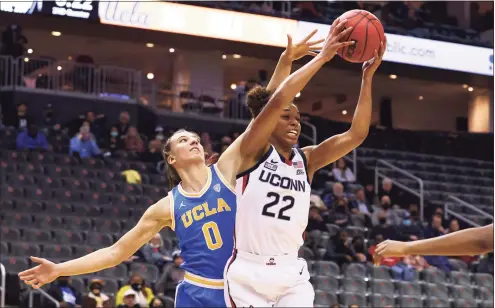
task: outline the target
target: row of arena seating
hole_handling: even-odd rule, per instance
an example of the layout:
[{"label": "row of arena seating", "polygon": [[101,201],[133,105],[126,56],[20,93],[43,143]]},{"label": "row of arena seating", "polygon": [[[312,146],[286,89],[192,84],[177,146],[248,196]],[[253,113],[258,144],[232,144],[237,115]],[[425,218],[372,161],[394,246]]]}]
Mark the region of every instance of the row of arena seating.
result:
[{"label": "row of arena seating", "polygon": [[[450,201],[449,196],[454,196],[475,206],[479,209],[488,213],[493,213],[494,192],[493,169],[493,162],[489,162],[470,159],[456,158],[422,154],[406,153],[398,151],[358,148],[358,160],[371,168],[375,167],[378,159],[382,159],[422,179],[425,192],[425,199],[437,206],[441,206]],[[403,174],[386,166],[380,165],[380,170],[388,176],[413,189],[420,189],[417,181]],[[468,208],[451,205],[472,220],[480,224],[484,224],[485,217]]]}]

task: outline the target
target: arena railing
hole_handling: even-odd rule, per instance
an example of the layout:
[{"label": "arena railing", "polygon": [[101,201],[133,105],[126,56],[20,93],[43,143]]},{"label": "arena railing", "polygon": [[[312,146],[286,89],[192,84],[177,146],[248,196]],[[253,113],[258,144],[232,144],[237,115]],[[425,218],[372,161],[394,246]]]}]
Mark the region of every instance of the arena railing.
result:
[{"label": "arena railing", "polygon": [[[379,159],[376,163],[375,172],[375,194],[377,194],[378,196],[379,179],[388,178],[392,181],[393,184],[418,197],[420,206],[420,217],[422,221],[424,218],[424,187],[423,180],[409,172],[395,166],[388,162],[384,160]],[[419,186],[419,190],[416,190],[409,187],[385,174],[383,171],[387,169],[391,169],[400,173],[418,182]]]},{"label": "arena railing", "polygon": [[[63,94],[86,95],[103,99],[112,99],[138,102],[157,110],[169,110],[175,112],[191,112],[205,116],[209,115],[215,118],[226,118],[243,121],[247,124],[251,116],[243,98],[226,94],[222,88],[197,88],[189,84],[166,84],[147,79],[142,72],[134,69],[116,66],[87,64],[70,61],[60,61],[53,59],[44,59],[24,57],[15,58],[8,56],[0,56],[0,90],[12,90],[18,88],[29,90],[52,92]],[[303,128],[309,129],[300,136],[313,144],[317,143],[316,127],[307,121],[302,121]]]},{"label": "arena railing", "polygon": [[54,298],[52,296],[42,289],[30,289],[28,299],[28,307],[31,308],[35,308],[34,305],[34,293],[39,293],[39,294],[47,299],[54,304],[55,307],[58,308],[60,307],[60,303]]},{"label": "arena railing", "polygon": [[6,285],[6,271],[5,267],[1,262],[0,264],[0,307],[5,307]]},{"label": "arena railing", "polygon": [[451,206],[455,204],[456,205],[460,205],[461,207],[465,207],[479,214],[486,219],[494,220],[494,216],[486,212],[479,209],[475,206],[452,195],[447,196],[453,202],[446,202],[444,205],[444,213],[445,219],[448,219],[450,215],[455,217],[475,227],[479,227],[479,224],[466,217],[460,213],[456,212]]}]

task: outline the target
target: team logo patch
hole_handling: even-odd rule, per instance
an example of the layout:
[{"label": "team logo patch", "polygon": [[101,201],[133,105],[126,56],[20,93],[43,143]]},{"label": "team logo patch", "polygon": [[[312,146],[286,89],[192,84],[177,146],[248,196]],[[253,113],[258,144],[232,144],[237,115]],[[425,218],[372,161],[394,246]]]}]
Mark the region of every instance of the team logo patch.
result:
[{"label": "team logo patch", "polygon": [[267,261],[266,265],[271,265],[269,266],[276,265],[274,258],[270,258],[268,262]]},{"label": "team logo patch", "polygon": [[296,175],[304,175],[305,173],[303,170],[299,169],[298,168]]},{"label": "team logo patch", "polygon": [[297,169],[305,168],[304,167],[304,163],[301,161],[296,161],[298,162],[293,162],[293,167]]},{"label": "team logo patch", "polygon": [[273,163],[265,162],[264,167],[270,170],[275,171],[277,170],[277,165],[271,164]]},{"label": "team logo patch", "polygon": [[220,184],[216,184],[217,185],[214,185],[213,189],[215,190],[213,191],[220,192],[221,188]]}]

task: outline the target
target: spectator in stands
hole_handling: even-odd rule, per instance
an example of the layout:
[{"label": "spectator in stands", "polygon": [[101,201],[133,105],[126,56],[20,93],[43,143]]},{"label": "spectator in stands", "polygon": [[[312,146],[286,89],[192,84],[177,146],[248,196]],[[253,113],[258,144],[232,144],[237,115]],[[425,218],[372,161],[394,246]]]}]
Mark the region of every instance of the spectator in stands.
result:
[{"label": "spectator in stands", "polygon": [[18,150],[49,150],[49,145],[47,141],[46,137],[44,133],[40,132],[34,124],[30,124],[28,130],[20,131],[17,136],[16,144]]},{"label": "spectator in stands", "polygon": [[105,114],[101,114],[95,115],[95,113],[91,111],[88,111],[84,120],[88,122],[90,126],[90,129],[97,138],[101,136],[102,135],[105,118]]},{"label": "spectator in stands", "polygon": [[100,151],[96,142],[91,136],[88,126],[82,126],[79,133],[70,140],[70,155],[75,155],[81,158],[96,157],[94,156],[100,155]]},{"label": "spectator in stands", "polygon": [[367,184],[365,187],[365,193],[367,204],[368,204],[372,205],[375,204],[375,192],[374,185],[372,184]]},{"label": "spectator in stands", "polygon": [[72,285],[70,277],[59,277],[55,282],[51,284],[47,292],[50,295],[57,301],[60,303],[60,307],[67,308],[74,308],[78,305],[81,305],[82,299],[82,295],[78,292],[76,290]]},{"label": "spectator in stands", "polygon": [[92,279],[90,282],[88,287],[89,291],[87,296],[95,300],[96,302],[96,307],[99,308],[103,308],[106,301],[109,301],[109,297],[104,293],[102,291],[104,287],[104,281],[100,279]]},{"label": "spectator in stands", "polygon": [[342,184],[337,182],[332,185],[332,193],[324,195],[323,200],[326,205],[328,209],[333,209],[340,199],[345,199],[344,188]]},{"label": "spectator in stands", "polygon": [[356,189],[355,196],[354,200],[350,201],[349,207],[352,214],[361,216],[364,220],[365,224],[368,228],[371,228],[372,224],[371,220],[371,216],[374,211],[373,207],[367,202],[363,186]]},{"label": "spectator in stands", "polygon": [[203,133],[202,133],[200,137],[201,139],[201,143],[203,146],[206,155],[212,155],[214,151],[213,152],[213,147],[211,139],[209,134],[205,132]]},{"label": "spectator in stands", "polygon": [[18,104],[16,113],[10,116],[5,115],[4,120],[5,127],[6,126],[10,126],[14,127],[18,130],[23,130],[27,129],[30,123],[33,123],[32,116],[31,118],[28,114],[28,108],[26,104],[27,103],[22,103]]},{"label": "spectator in stands", "polygon": [[[434,214],[431,220],[430,225],[426,228],[425,233],[425,238],[432,238],[436,237],[441,236],[447,233],[445,229],[443,228],[442,223],[442,218],[439,214]],[[449,262],[447,257],[443,256],[425,256],[426,261],[431,265],[440,269],[446,272],[449,272],[453,269],[452,266]]]},{"label": "spectator in stands", "polygon": [[326,225],[324,220],[320,214],[320,210],[319,208],[315,206],[311,206],[309,212],[308,222],[306,230],[308,232],[310,232],[314,230],[327,231]]},{"label": "spectator in stands", "polygon": [[356,260],[355,255],[353,251],[349,246],[349,239],[347,231],[340,230],[333,238],[329,243],[329,246],[324,257],[325,260],[333,261],[342,266],[343,264],[352,262]]},{"label": "spectator in stands", "polygon": [[159,141],[163,143],[163,142],[165,139],[164,131],[163,127],[159,126],[158,125],[155,129],[155,131],[156,135],[155,135],[154,139]]},{"label": "spectator in stands", "polygon": [[376,215],[378,223],[373,228],[371,232],[371,238],[375,238],[377,235],[381,235],[383,238],[388,239],[395,239],[394,235],[396,233],[394,229],[390,223],[387,218],[388,216],[386,212],[385,211],[381,211]]},{"label": "spectator in stands", "polygon": [[494,275],[494,256],[493,252],[489,253],[485,256],[486,257],[481,258],[479,263],[477,271],[481,273],[484,273]]},{"label": "spectator in stands", "polygon": [[354,183],[356,180],[354,175],[352,171],[346,164],[345,160],[342,158],[337,161],[336,166],[332,171],[333,177],[334,175],[335,180],[345,185],[345,184],[350,183]]},{"label": "spectator in stands", "polygon": [[382,181],[382,185],[379,194],[380,201],[384,195],[388,196],[393,204],[399,204],[400,202],[400,197],[398,193],[396,188],[393,185],[392,180],[388,178],[384,178]]},{"label": "spectator in stands", "polygon": [[82,300],[82,303],[81,308],[97,308],[97,304],[96,300],[88,296],[84,296]]},{"label": "spectator in stands", "polygon": [[144,308],[148,307],[154,297],[152,289],[145,284],[143,277],[138,274],[133,274],[127,284],[121,287],[116,296],[116,305],[119,306],[124,302],[125,294],[129,294],[134,293],[135,297],[135,301],[140,307]]},{"label": "spectator in stands", "polygon": [[221,140],[220,146],[220,150],[219,154],[221,154],[229,147],[232,142],[232,139],[228,136],[224,136]]},{"label": "spectator in stands", "polygon": [[155,297],[152,301],[150,307],[151,308],[165,308],[165,305],[163,301],[159,297]]},{"label": "spectator in stands", "polygon": [[365,248],[364,240],[361,236],[357,236],[352,239],[352,248],[355,254],[355,258],[357,262],[364,263],[369,262],[367,261],[372,261],[372,259],[368,252]]},{"label": "spectator in stands", "polygon": [[415,255],[411,255],[404,257],[402,262],[403,262],[407,265],[414,268],[418,273],[421,273],[422,271],[430,266],[423,256]]},{"label": "spectator in stands", "polygon": [[139,308],[144,307],[137,303],[137,299],[138,295],[135,291],[131,289],[127,289],[123,294],[122,297],[123,295],[122,303],[118,305],[117,304],[117,308]]},{"label": "spectator in stands", "polygon": [[377,210],[375,210],[372,216],[372,222],[375,226],[379,224],[379,217],[383,217],[383,215],[385,216],[389,225],[399,225],[402,223],[402,219],[399,215],[403,212],[402,211],[394,209],[391,208],[391,201],[389,196],[384,194],[381,198],[380,203],[380,208]]},{"label": "spectator in stands", "polygon": [[334,224],[340,227],[344,227],[348,225],[350,221],[350,210],[349,210],[347,202],[348,202],[346,198],[339,198],[333,208],[329,211],[325,213],[325,220],[330,223]]},{"label": "spectator in stands", "polygon": [[164,247],[163,244],[163,240],[160,234],[158,232],[149,242],[142,247],[142,252],[146,262],[154,264],[159,267],[161,267],[167,263],[172,261],[172,257]]},{"label": "spectator in stands", "polygon": [[43,124],[43,128],[42,128],[46,134],[51,134],[60,130],[61,129],[61,125],[57,122],[55,116],[54,111],[51,104],[48,104],[45,106]]},{"label": "spectator in stands", "polygon": [[156,139],[154,139],[149,142],[148,149],[148,151],[144,152],[141,156],[144,161],[156,163],[161,162],[163,159],[161,152],[162,146],[162,142]]},{"label": "spectator in stands", "polygon": [[130,116],[128,112],[126,111],[120,113],[119,122],[116,126],[118,130],[119,134],[119,137],[123,140],[127,134],[128,130],[130,126],[129,122],[130,120]]},{"label": "spectator in stands", "polygon": [[124,141],[125,149],[130,152],[135,153],[140,153],[144,152],[144,143],[138,131],[135,127],[131,126],[128,129],[127,133],[125,136]]},{"label": "spectator in stands", "polygon": [[108,150],[112,154],[119,150],[123,148],[122,140],[119,138],[119,134],[118,130],[116,126],[113,126],[110,130],[110,135],[108,139],[107,138],[106,146],[105,146]]},{"label": "spectator in stands", "polygon": [[156,289],[159,295],[164,295],[174,297],[176,288],[179,282],[183,280],[184,276],[184,270],[179,267],[184,262],[180,254],[180,251],[175,251],[172,253],[173,263],[169,264],[165,267],[161,276],[156,284]]},{"label": "spectator in stands", "polygon": [[454,218],[450,222],[449,227],[446,231],[446,233],[450,233],[455,232],[460,230],[460,228],[458,220]]}]

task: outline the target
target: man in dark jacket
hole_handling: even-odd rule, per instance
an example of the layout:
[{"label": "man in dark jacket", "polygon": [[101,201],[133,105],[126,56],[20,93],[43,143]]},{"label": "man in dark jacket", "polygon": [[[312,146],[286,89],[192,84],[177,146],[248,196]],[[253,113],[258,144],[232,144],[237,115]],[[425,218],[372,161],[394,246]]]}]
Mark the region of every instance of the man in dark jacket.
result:
[{"label": "man in dark jacket", "polygon": [[74,308],[78,305],[81,305],[82,297],[80,293],[72,286],[70,277],[60,277],[53,283],[52,283],[47,293],[52,296],[56,300],[57,300],[62,308]]}]

